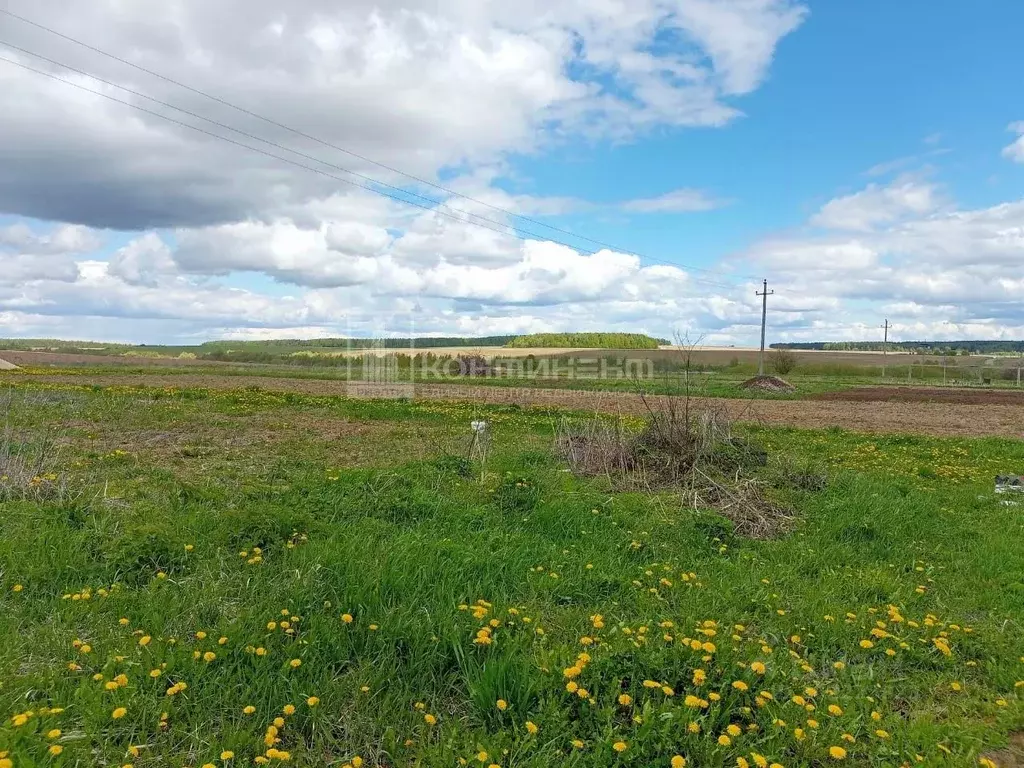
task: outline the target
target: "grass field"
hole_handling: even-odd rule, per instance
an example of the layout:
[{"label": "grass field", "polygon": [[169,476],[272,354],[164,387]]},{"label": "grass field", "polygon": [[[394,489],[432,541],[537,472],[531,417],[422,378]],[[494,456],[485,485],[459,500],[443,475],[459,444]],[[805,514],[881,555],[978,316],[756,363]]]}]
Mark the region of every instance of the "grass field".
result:
[{"label": "grass field", "polygon": [[[769,465],[751,470],[797,517],[796,527],[770,540],[743,539],[717,512],[695,511],[674,492],[628,492],[571,474],[551,449],[556,412],[453,402],[364,401],[250,390],[173,393],[133,387],[82,389],[38,386],[23,376],[0,394],[6,416],[0,490],[5,535],[0,540],[0,698],[5,712],[0,748],[14,765],[225,766],[260,763],[308,766],[663,766],[978,765],[981,758],[1006,767],[1023,757],[1006,744],[1024,725],[1024,551],[1020,507],[1002,505],[992,491],[992,475],[1024,466],[1021,441],[945,439],[748,427],[743,432],[769,452]],[[494,441],[486,463],[467,461],[471,419],[487,419]],[[825,473],[826,487],[804,491],[791,478]]]}]

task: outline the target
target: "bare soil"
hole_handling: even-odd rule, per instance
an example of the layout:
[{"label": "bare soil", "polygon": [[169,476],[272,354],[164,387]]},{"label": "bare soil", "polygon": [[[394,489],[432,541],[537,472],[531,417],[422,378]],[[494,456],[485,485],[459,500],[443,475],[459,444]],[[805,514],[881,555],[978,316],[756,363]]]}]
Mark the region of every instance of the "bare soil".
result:
[{"label": "bare soil", "polygon": [[64,367],[90,366],[127,366],[131,367],[154,366],[238,366],[240,363],[184,358],[132,356],[120,355],[106,355],[82,353],[61,353],[9,350],[4,350],[0,356],[9,362],[22,367],[43,367],[47,366]]},{"label": "bare soil", "polygon": [[861,387],[840,391],[811,395],[807,399],[816,400],[851,402],[945,403],[949,404],[998,405],[1011,405],[1024,406],[1024,391],[963,388],[891,387]]},{"label": "bare soil", "polygon": [[[935,435],[1024,437],[1024,400],[1008,402],[985,400],[986,393],[995,396],[1006,393],[971,390],[949,390],[970,398],[965,401],[889,400],[742,400],[714,399],[714,406],[724,408],[734,420],[808,428],[838,427],[862,432],[903,433]],[[647,410],[644,400],[635,393],[581,391],[560,389],[485,387],[454,384],[435,384],[415,386],[415,397],[431,400],[452,400],[556,407],[624,414],[643,415]],[[218,375],[212,373],[175,375],[172,382],[166,376],[141,374],[111,375],[40,375],[31,377],[33,381],[79,385],[132,385],[165,388],[201,387],[222,390],[253,386],[273,391],[320,395],[353,396],[344,381]],[[357,392],[360,397],[373,396],[375,385],[360,382]],[[666,396],[649,396],[645,399],[653,408],[661,405]]]}]

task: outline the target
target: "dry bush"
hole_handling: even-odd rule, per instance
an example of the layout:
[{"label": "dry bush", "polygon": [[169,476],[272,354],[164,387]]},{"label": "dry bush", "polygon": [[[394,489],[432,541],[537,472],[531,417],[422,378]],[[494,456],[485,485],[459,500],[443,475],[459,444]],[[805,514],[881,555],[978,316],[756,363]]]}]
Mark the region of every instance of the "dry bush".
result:
[{"label": "dry bush", "polygon": [[486,357],[476,354],[470,355],[459,355],[457,359],[458,365],[457,375],[467,377],[486,377],[492,375],[492,366],[490,361]]},{"label": "dry bush", "polygon": [[[598,417],[583,421],[563,419],[556,429],[556,448],[575,474],[587,476],[605,476],[614,487],[651,490],[679,489],[686,503],[696,509],[713,509],[733,522],[735,533],[752,538],[767,538],[785,532],[794,519],[792,513],[771,499],[768,484],[752,475],[752,470],[767,465],[767,454],[760,447],[734,435],[730,417],[719,401],[701,396],[699,387],[692,386],[687,375],[684,395],[663,401],[665,406],[654,409],[638,386],[638,393],[647,408],[647,417],[641,430],[629,430],[620,422]],[[689,372],[689,352],[684,353]]]},{"label": "dry bush", "polygon": [[790,373],[797,367],[798,361],[797,355],[792,350],[781,348],[776,350],[771,354],[770,364],[773,371],[780,376],[784,376]]}]

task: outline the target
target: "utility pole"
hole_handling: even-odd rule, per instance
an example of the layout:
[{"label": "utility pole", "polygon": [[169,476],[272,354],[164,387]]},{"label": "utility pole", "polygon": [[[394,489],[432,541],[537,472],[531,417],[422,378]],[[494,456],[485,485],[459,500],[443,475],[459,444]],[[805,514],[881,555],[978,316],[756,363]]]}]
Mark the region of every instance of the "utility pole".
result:
[{"label": "utility pole", "polygon": [[762,309],[761,338],[758,373],[759,377],[764,375],[764,359],[765,343],[766,321],[767,296],[773,294],[775,291],[768,291],[767,286],[767,280],[763,279],[763,292],[756,292],[754,294],[763,298]]},{"label": "utility pole", "polygon": [[884,326],[883,358],[882,375],[883,380],[886,376],[887,347],[887,340],[888,330],[890,326],[887,319],[885,319]]}]

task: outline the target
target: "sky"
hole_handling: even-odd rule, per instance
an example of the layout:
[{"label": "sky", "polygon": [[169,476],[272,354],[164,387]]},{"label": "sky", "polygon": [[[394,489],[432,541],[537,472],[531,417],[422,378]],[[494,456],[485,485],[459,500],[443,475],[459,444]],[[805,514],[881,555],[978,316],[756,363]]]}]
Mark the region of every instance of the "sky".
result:
[{"label": "sky", "polygon": [[1024,338],[1024,45],[1024,5],[1014,0],[967,3],[951,0],[517,0],[204,1],[7,0],[0,26],[0,336],[189,344],[207,340],[388,335],[482,335],[552,331],[631,331],[710,344],[754,345],[760,334],[761,280],[768,280],[768,341],[877,340],[887,318],[892,340]]}]

